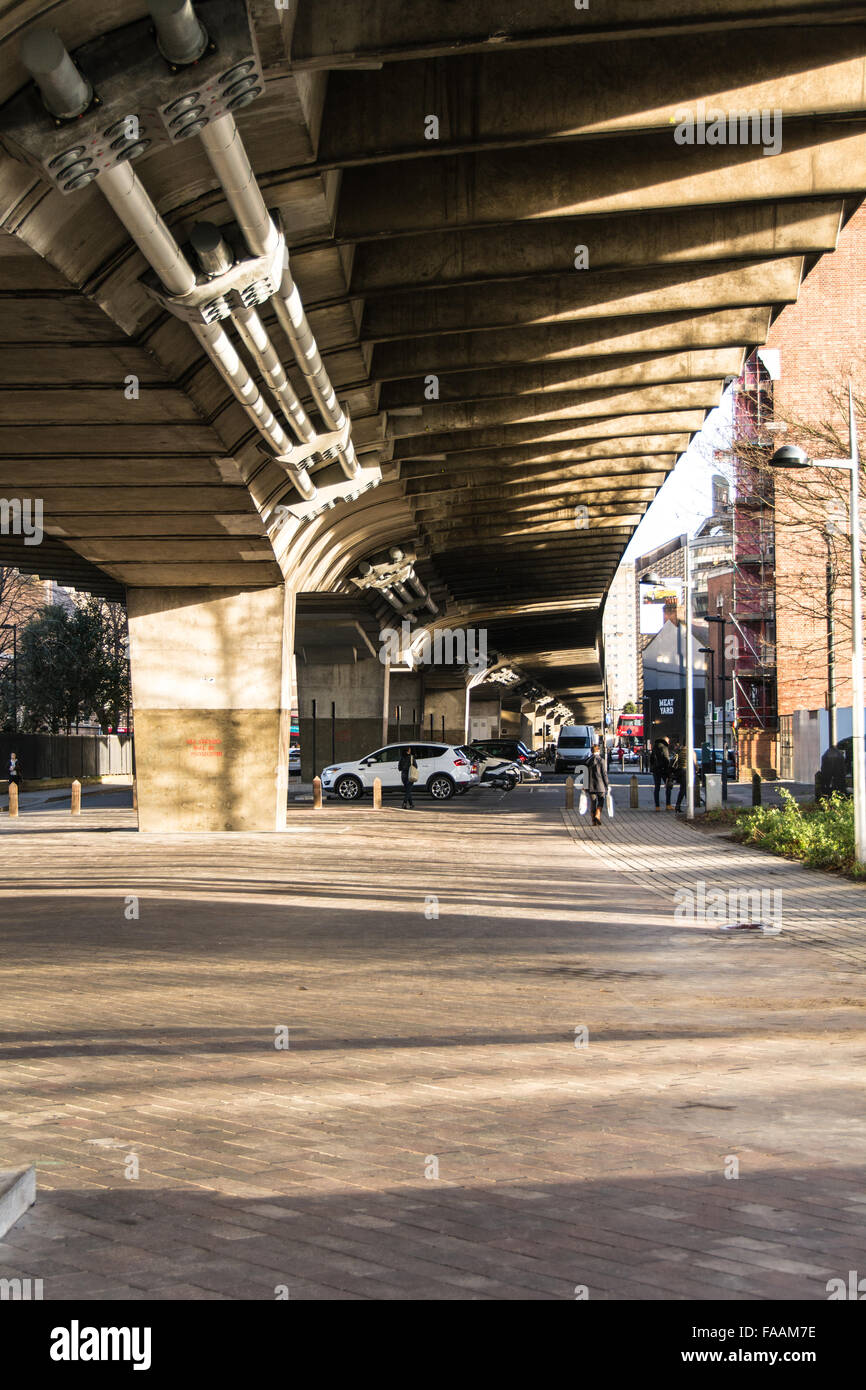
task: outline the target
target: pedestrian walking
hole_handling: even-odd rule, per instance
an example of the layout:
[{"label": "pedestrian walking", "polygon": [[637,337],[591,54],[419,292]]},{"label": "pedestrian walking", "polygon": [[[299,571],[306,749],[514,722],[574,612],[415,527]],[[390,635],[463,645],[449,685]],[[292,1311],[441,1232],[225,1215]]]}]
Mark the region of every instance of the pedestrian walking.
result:
[{"label": "pedestrian walking", "polygon": [[401,777],[404,793],[402,809],[415,809],[412,797],[412,786],[418,777],[418,769],[416,760],[411,746],[407,746],[403,751],[398,762],[398,770]]},{"label": "pedestrian walking", "polygon": [[653,775],[655,811],[660,811],[660,789],[663,782],[665,786],[666,798],[666,811],[671,809],[672,784],[671,777],[671,753],[669,743],[666,738],[660,738],[655,741],[650,758],[649,769]]},{"label": "pedestrian walking", "polygon": [[592,748],[592,753],[587,766],[587,789],[589,796],[592,814],[592,824],[600,826],[602,818],[602,808],[609,790],[609,780],[605,760],[599,743],[595,743]]},{"label": "pedestrian walking", "polygon": [[20,789],[22,780],[20,772],[20,766],[17,759],[17,754],[13,751],[10,756],[8,775],[9,784],[14,783]]}]

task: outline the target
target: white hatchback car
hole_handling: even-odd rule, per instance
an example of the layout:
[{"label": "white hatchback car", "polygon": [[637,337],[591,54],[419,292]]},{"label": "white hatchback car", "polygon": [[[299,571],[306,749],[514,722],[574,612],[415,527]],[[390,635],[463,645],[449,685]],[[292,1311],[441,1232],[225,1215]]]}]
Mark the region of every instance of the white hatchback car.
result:
[{"label": "white hatchback car", "polygon": [[344,762],[326,767],[321,774],[323,792],[347,801],[357,800],[372,789],[375,777],[381,778],[383,791],[402,789],[402,781],[398,768],[398,761],[405,748],[411,747],[418,766],[418,780],[412,785],[415,791],[425,790],[435,799],[446,800],[456,793],[464,793],[480,782],[479,766],[470,759],[465,749],[440,743],[419,742],[388,745],[354,762]]}]

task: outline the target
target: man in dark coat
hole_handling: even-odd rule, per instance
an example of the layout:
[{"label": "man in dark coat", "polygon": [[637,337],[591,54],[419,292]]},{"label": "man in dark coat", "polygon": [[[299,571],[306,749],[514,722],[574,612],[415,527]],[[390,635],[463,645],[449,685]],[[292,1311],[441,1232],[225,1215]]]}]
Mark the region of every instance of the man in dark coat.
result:
[{"label": "man in dark coat", "polygon": [[592,824],[597,825],[601,824],[601,811],[609,789],[609,781],[604,757],[601,752],[601,747],[599,743],[595,743],[592,748],[592,754],[587,765],[587,791],[589,796],[592,812]]},{"label": "man in dark coat", "polygon": [[671,810],[672,783],[670,779],[671,769],[671,757],[669,744],[667,739],[661,738],[655,741],[650,760],[650,770],[653,776],[655,809],[660,812],[660,788],[663,781],[665,783],[666,797],[666,809]]},{"label": "man in dark coat", "polygon": [[398,762],[398,771],[401,777],[404,793],[402,809],[414,809],[414,804],[412,798],[412,786],[411,769],[415,768],[417,773],[417,763],[411,746],[407,746],[402,752]]}]

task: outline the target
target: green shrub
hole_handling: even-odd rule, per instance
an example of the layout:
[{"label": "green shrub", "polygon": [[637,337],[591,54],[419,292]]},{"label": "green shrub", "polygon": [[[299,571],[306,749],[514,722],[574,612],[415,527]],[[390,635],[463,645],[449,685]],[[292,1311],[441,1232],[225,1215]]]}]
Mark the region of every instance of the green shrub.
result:
[{"label": "green shrub", "polygon": [[826,801],[800,806],[787,790],[781,788],[782,807],[759,807],[738,817],[733,829],[734,838],[744,843],[753,844],[777,854],[797,859],[810,867],[840,870],[856,878],[866,877],[866,870],[855,864],[853,801],[835,792]]}]

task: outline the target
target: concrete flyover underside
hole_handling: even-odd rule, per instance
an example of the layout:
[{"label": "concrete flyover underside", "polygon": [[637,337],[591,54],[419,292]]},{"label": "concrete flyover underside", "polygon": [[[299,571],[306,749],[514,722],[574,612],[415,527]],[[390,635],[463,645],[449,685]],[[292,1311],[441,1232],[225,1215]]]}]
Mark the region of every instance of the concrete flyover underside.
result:
[{"label": "concrete flyover underside", "polygon": [[[820,255],[828,252],[866,189],[865,4],[807,0],[599,1],[583,11],[549,0],[526,5],[299,0],[285,9],[258,3],[249,8],[265,79],[264,92],[236,120],[267,204],[282,216],[294,277],[331,382],[351,417],[358,458],[381,464],[381,484],[290,529],[273,524],[299,494],[193,336],[141,289],[145,260],[94,185],[64,197],[7,150],[0,155],[0,494],[44,499],[46,549],[0,537],[0,560],[111,591],[167,589],[187,597],[163,605],[176,614],[198,589],[349,593],[359,561],[392,545],[413,547],[421,575],[451,626],[487,624],[494,647],[587,718],[600,716],[600,616],[607,591],[632,531],[725,386]],[[198,138],[144,152],[134,168],[180,243],[199,220],[230,224],[233,213]],[[101,34],[144,19],[144,0],[95,6],[27,0],[0,12],[0,101],[10,101],[29,81],[18,54],[22,34],[40,22],[54,26],[72,53]],[[686,117],[764,111],[756,143],[680,143]],[[316,403],[268,302],[260,312],[299,398],[313,415]]]}]

